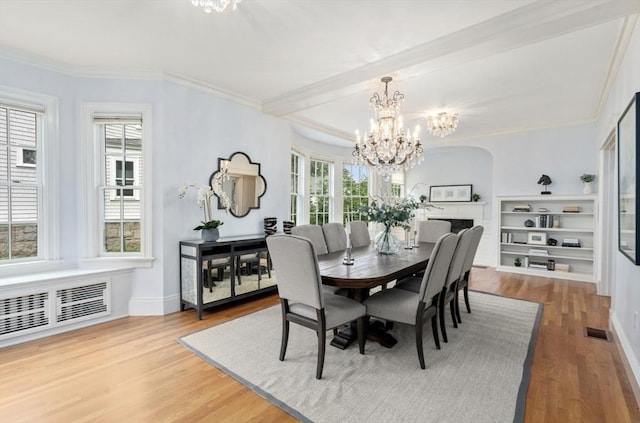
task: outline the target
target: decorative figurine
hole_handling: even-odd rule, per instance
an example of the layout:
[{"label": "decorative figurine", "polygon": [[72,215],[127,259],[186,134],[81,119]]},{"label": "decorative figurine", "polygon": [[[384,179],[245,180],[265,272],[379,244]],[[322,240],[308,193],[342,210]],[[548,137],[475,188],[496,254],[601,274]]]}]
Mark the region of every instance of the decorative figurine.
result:
[{"label": "decorative figurine", "polygon": [[542,195],[546,195],[551,194],[551,192],[547,190],[547,186],[551,184],[552,182],[551,178],[547,175],[543,174],[539,179],[537,183],[543,185],[544,189],[545,190],[541,192]]}]

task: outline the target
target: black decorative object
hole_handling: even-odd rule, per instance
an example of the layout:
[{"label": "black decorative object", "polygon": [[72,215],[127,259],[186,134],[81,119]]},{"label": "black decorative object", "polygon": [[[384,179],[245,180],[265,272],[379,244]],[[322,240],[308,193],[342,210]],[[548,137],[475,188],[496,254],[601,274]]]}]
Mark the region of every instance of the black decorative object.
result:
[{"label": "black decorative object", "polygon": [[542,184],[544,189],[541,193],[542,195],[546,195],[551,194],[551,193],[552,192],[548,191],[547,186],[551,184],[552,182],[551,178],[547,175],[543,174],[539,179],[537,183]]},{"label": "black decorative object", "polygon": [[527,227],[532,227],[534,226],[534,222],[530,219],[528,219],[524,222],[524,226]]},{"label": "black decorative object", "polygon": [[291,230],[295,225],[296,224],[292,221],[283,221],[283,230],[285,234],[291,234]]},{"label": "black decorative object", "polygon": [[269,218],[264,218],[264,229],[265,233],[267,236],[275,234],[277,231],[277,218],[275,217],[267,217]]},{"label": "black decorative object", "polygon": [[547,241],[547,245],[552,246],[557,246],[558,242],[557,240],[553,238],[549,238]]},{"label": "black decorative object", "polygon": [[638,180],[638,174],[640,170],[640,91],[634,96],[620,118],[617,125],[618,143],[618,224],[619,231],[618,242],[618,250],[636,265],[640,265],[640,254],[638,250],[640,243],[640,184]]}]

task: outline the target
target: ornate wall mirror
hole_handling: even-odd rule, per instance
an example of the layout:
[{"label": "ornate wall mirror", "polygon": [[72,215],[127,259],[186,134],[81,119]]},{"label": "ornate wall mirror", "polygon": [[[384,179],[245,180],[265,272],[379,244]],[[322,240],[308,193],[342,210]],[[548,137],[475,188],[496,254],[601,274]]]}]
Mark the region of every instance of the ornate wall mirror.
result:
[{"label": "ornate wall mirror", "polygon": [[[210,180],[210,184],[212,184],[217,174],[222,172],[226,175],[222,184],[222,188],[231,201],[231,206],[229,210],[232,215],[238,217],[243,217],[247,215],[251,209],[256,209],[260,208],[260,199],[266,191],[266,181],[260,173],[260,164],[251,162],[250,158],[244,153],[240,152],[236,152],[227,159],[223,158],[218,158],[218,170],[211,175]],[[218,196],[218,209],[224,209],[220,199]]]}]

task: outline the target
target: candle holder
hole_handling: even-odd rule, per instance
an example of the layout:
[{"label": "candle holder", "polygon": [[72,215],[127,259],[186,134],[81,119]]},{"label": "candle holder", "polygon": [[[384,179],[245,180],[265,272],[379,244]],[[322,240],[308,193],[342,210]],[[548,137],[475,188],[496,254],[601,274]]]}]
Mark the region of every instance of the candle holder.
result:
[{"label": "candle holder", "polygon": [[354,263],[354,259],[351,255],[351,247],[349,247],[346,249],[345,256],[343,259],[343,265],[353,265]]},{"label": "candle holder", "polygon": [[415,229],[413,232],[414,237],[413,238],[413,248],[419,248],[419,243],[417,241],[417,232]]},{"label": "candle holder", "polygon": [[414,248],[412,243],[411,240],[410,233],[410,229],[405,229],[405,236],[406,244],[404,248],[405,249],[409,250]]}]

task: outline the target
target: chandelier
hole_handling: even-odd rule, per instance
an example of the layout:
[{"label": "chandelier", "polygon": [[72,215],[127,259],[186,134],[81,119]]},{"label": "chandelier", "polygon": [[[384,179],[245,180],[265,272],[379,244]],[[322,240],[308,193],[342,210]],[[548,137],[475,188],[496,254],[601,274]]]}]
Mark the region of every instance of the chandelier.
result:
[{"label": "chandelier", "polygon": [[424,151],[420,143],[419,134],[419,129],[417,125],[413,134],[405,133],[403,127],[403,120],[400,114],[400,106],[405,96],[397,90],[390,99],[388,93],[388,83],[392,81],[392,77],[383,77],[381,80],[385,85],[383,98],[376,92],[370,99],[370,104],[374,111],[375,120],[371,119],[370,133],[365,133],[362,138],[356,130],[356,144],[352,154],[354,163],[373,167],[388,181],[393,173],[402,170],[406,170],[411,168],[422,161]]},{"label": "chandelier", "polygon": [[220,13],[224,11],[229,4],[231,4],[233,10],[237,10],[237,5],[243,0],[191,0],[192,4],[197,7],[202,7],[205,13],[210,13],[214,10]]},{"label": "chandelier", "polygon": [[444,137],[454,132],[457,127],[458,119],[458,113],[450,114],[445,112],[441,112],[434,116],[427,116],[427,126],[430,133],[435,136]]}]

